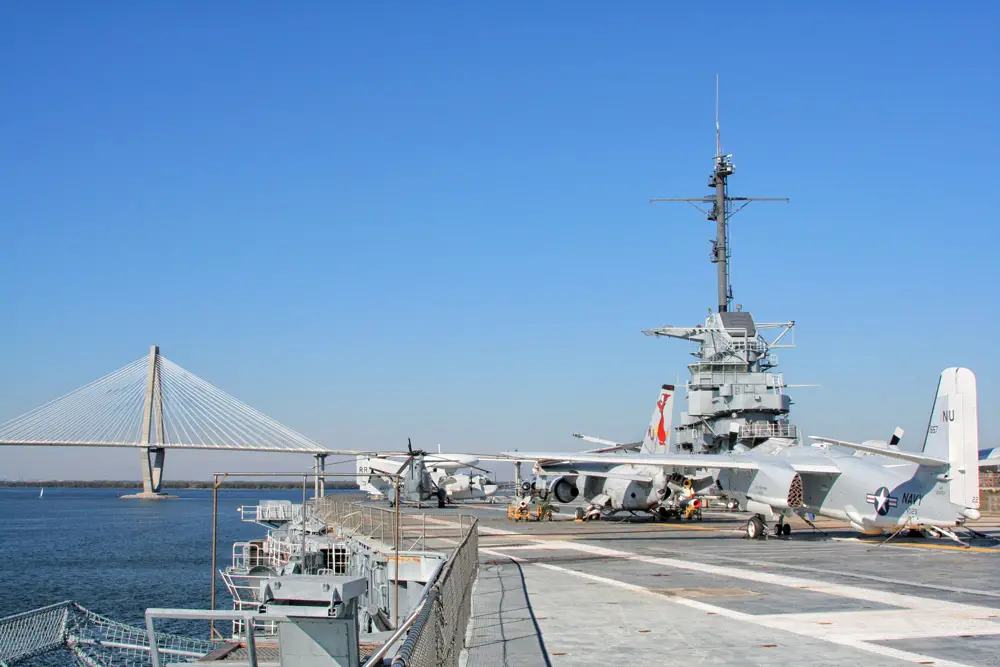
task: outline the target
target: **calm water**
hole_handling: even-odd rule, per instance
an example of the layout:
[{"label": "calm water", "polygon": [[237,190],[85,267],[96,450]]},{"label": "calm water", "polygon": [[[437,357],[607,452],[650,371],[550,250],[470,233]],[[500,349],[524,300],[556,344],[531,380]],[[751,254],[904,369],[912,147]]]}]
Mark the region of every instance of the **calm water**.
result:
[{"label": "calm water", "polygon": [[[93,611],[127,623],[142,624],[145,607],[209,608],[211,567],[212,493],[208,490],[184,490],[176,492],[180,499],[157,501],[119,500],[118,493],[133,493],[135,489],[46,489],[42,499],[37,488],[0,489],[0,617],[70,599]],[[221,569],[231,562],[232,542],[264,537],[265,528],[240,521],[237,509],[240,505],[253,505],[263,498],[301,501],[301,491],[230,491],[219,493],[218,565]],[[230,599],[220,581],[217,590],[218,607],[229,608]]]}]

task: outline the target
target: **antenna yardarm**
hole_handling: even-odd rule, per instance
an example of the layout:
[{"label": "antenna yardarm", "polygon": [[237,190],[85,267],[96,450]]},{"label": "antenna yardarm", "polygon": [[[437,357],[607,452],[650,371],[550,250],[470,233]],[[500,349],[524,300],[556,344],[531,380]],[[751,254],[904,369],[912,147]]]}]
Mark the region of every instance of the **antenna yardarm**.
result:
[{"label": "antenna yardarm", "polygon": [[[735,167],[731,160],[732,154],[722,154],[721,135],[718,114],[718,77],[717,77],[716,100],[716,152],[714,169],[709,178],[708,187],[714,189],[714,194],[702,197],[688,198],[661,198],[651,199],[649,203],[660,202],[687,202],[706,214],[708,220],[716,221],[717,238],[712,242],[711,261],[717,265],[718,297],[718,312],[727,312],[733,297],[729,265],[731,254],[728,242],[728,220],[752,201],[779,201],[788,202],[789,198],[755,197],[732,197],[728,195],[727,179],[735,172]],[[711,204],[711,210],[704,209],[699,203]]]}]

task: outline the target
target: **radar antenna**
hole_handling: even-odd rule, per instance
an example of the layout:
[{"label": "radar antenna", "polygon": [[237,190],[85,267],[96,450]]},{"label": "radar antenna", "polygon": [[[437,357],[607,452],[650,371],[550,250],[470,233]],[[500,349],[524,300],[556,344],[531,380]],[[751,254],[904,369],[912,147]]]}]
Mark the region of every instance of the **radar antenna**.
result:
[{"label": "radar antenna", "polygon": [[[759,197],[729,197],[727,179],[735,172],[735,167],[731,160],[733,154],[723,154],[722,149],[719,116],[719,78],[717,73],[716,82],[716,151],[714,168],[709,178],[708,187],[715,190],[714,195],[691,198],[661,198],[651,199],[649,203],[662,202],[686,202],[705,213],[708,220],[716,222],[717,237],[712,243],[711,262],[717,264],[718,296],[718,312],[727,312],[733,298],[729,265],[731,254],[728,242],[728,232],[729,220],[750,203],[754,201],[775,201],[788,202],[789,198]],[[712,203],[711,211],[704,208],[697,203]]]}]

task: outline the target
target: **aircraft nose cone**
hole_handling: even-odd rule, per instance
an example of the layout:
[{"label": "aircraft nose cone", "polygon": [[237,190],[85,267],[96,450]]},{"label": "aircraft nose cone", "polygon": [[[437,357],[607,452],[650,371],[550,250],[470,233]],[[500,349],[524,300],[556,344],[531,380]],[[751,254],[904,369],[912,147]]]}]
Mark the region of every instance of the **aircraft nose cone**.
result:
[{"label": "aircraft nose cone", "polygon": [[963,516],[971,520],[978,520],[981,516],[980,511],[975,509],[969,508],[965,508],[962,512]]}]

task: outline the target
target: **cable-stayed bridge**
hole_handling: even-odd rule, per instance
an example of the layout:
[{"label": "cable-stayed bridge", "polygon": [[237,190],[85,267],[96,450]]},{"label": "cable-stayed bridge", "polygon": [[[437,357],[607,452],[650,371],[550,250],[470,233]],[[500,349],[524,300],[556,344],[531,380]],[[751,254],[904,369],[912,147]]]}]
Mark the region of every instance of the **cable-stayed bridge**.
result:
[{"label": "cable-stayed bridge", "polygon": [[[141,449],[143,496],[153,497],[160,493],[166,448],[308,453],[315,455],[314,471],[324,471],[327,454],[359,454],[364,452],[331,450],[256,410],[162,356],[157,346],[152,346],[148,355],[25,414],[0,425],[0,445],[43,446],[131,447]],[[321,478],[317,476],[317,493],[321,487]]]}]

